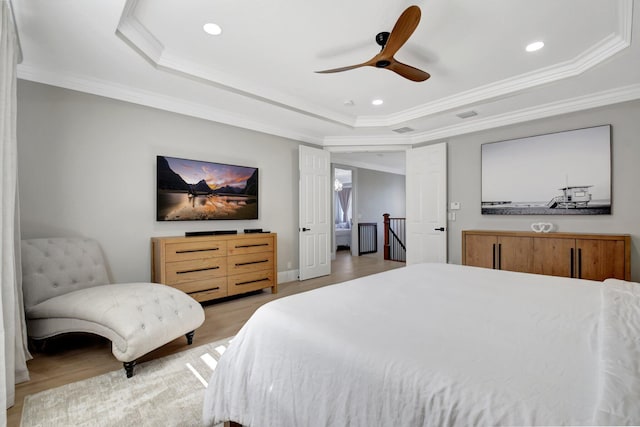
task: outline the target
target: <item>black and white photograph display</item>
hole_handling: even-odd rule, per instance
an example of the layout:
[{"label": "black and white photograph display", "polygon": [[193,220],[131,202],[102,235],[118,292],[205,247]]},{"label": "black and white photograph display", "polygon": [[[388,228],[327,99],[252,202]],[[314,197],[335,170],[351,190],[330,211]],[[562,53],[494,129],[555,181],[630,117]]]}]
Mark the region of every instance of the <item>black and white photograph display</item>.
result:
[{"label": "black and white photograph display", "polygon": [[513,215],[524,215],[547,214],[551,215],[582,214],[611,214],[611,125],[593,127],[484,144],[481,147],[482,179],[481,190],[482,214]]}]

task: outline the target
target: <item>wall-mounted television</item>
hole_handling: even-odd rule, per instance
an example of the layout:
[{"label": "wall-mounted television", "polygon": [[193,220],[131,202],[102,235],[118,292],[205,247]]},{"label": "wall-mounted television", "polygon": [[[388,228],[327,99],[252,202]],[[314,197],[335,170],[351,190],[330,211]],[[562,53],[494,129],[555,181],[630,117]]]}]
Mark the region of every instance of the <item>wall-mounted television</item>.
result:
[{"label": "wall-mounted television", "polygon": [[600,126],[483,144],[481,148],[481,214],[516,215],[611,214],[611,125]]},{"label": "wall-mounted television", "polygon": [[162,156],[157,156],[157,191],[156,216],[158,221],[226,220],[247,220],[258,219],[258,168]]}]

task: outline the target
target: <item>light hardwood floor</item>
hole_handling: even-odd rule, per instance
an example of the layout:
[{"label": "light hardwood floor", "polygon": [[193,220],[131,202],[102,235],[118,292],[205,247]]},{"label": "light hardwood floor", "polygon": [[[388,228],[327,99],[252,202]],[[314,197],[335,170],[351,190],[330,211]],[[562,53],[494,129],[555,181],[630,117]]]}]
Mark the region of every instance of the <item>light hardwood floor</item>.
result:
[{"label": "light hardwood floor", "polygon": [[[20,423],[24,396],[119,369],[125,374],[121,364],[112,356],[109,341],[98,336],[88,335],[72,334],[49,340],[42,353],[33,353],[34,358],[27,363],[31,380],[16,386],[16,401],[14,406],[7,411],[7,425],[18,427]],[[219,302],[205,304],[205,322],[196,332],[193,345],[201,345],[234,335],[258,307],[271,300],[360,277],[404,266],[404,263],[383,260],[381,254],[371,254],[352,258],[346,251],[339,251],[336,260],[332,262],[332,275],[304,281],[279,284],[277,294],[271,294],[268,290]],[[181,337],[142,358],[139,362],[157,358],[182,351],[186,349],[186,339]]]}]

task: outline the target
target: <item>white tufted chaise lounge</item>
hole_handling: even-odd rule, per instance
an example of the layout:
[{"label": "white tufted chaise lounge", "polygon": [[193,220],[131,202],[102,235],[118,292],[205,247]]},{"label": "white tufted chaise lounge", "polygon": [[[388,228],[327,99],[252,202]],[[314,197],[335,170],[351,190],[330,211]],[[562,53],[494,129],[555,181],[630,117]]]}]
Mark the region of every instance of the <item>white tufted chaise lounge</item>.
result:
[{"label": "white tufted chaise lounge", "polygon": [[135,359],[185,334],[189,345],[192,343],[194,330],[204,322],[204,311],[199,303],[183,292],[165,285],[152,283],[137,283],[109,284],[105,263],[99,246],[94,240],[82,238],[27,239],[22,241],[23,286],[28,335],[35,341],[70,332],[87,332],[102,336],[112,341],[112,351],[117,360],[123,362],[127,377],[132,377]]}]

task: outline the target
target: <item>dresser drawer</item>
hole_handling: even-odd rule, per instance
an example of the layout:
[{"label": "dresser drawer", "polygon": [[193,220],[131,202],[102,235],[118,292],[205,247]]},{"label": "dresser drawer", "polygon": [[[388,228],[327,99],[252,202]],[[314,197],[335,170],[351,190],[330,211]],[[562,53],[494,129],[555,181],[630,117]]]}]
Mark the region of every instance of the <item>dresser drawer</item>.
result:
[{"label": "dresser drawer", "polygon": [[219,257],[226,256],[227,252],[227,241],[199,241],[195,240],[186,242],[170,243],[165,245],[166,257],[166,262],[180,261],[204,258]]},{"label": "dresser drawer", "polygon": [[227,259],[227,272],[229,275],[266,270],[272,270],[274,265],[274,257],[273,253],[265,252],[267,253],[262,253],[239,255],[229,256]]},{"label": "dresser drawer", "polygon": [[[202,295],[207,294],[208,298],[217,298],[227,296],[227,278],[223,276],[224,277],[209,278],[196,280],[172,285],[171,286],[184,292],[195,298],[194,294],[198,294]],[[217,295],[214,297],[211,295]]]},{"label": "dresser drawer", "polygon": [[226,258],[207,258],[205,259],[199,259],[167,263],[166,266],[166,284],[173,285],[203,279],[226,276],[227,272],[227,267]]},{"label": "dresser drawer", "polygon": [[218,299],[231,295],[246,293],[270,287],[272,294],[277,293],[277,235],[273,233],[256,233],[254,234],[232,234],[162,237],[152,237],[151,242],[151,281],[158,283],[162,283],[176,288],[188,294],[200,302]]},{"label": "dresser drawer", "polygon": [[214,284],[210,281],[207,289],[196,292],[189,293],[189,295],[197,301],[201,302],[224,297],[228,296],[227,289],[227,277],[213,279],[216,282],[220,282],[219,286],[209,287]]},{"label": "dresser drawer", "polygon": [[264,271],[247,273],[230,276],[228,277],[227,290],[228,295],[234,295],[254,291],[268,287],[272,287],[276,286],[273,270],[266,270]]},{"label": "dresser drawer", "polygon": [[229,240],[227,250],[229,255],[235,255],[248,254],[262,252],[273,252],[274,248],[274,241],[273,237],[261,237],[258,235],[257,237],[234,240]]}]

